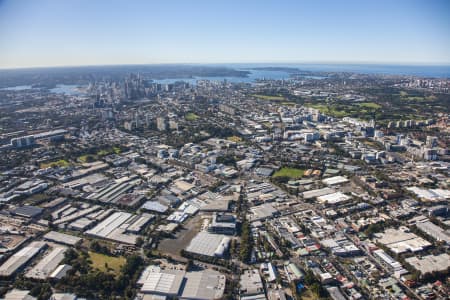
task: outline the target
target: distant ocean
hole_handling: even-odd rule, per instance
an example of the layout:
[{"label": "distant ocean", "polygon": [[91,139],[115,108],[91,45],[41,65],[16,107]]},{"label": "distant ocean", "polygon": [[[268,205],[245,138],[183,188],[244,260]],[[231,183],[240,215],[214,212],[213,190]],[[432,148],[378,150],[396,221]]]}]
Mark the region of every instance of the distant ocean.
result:
[{"label": "distant ocean", "polygon": [[[411,65],[386,65],[364,64],[220,64],[215,66],[223,66],[233,68],[237,70],[243,70],[251,72],[247,77],[197,77],[188,79],[186,78],[171,78],[159,80],[154,80],[154,82],[165,84],[172,83],[178,81],[182,81],[195,84],[197,80],[204,80],[221,81],[226,80],[230,82],[240,82],[251,83],[258,79],[269,79],[278,80],[290,78],[290,73],[285,71],[276,70],[258,69],[259,68],[267,68],[271,67],[278,68],[296,68],[301,71],[324,72],[346,72],[364,74],[375,74],[400,75],[424,77],[435,78],[450,78],[450,65],[444,66],[432,65],[434,66],[420,65],[413,66]],[[325,77],[315,76],[304,76],[320,79]]]},{"label": "distant ocean", "polygon": [[445,78],[450,78],[450,65],[399,65],[365,64],[308,64],[303,64],[229,64],[228,66],[238,69],[269,67],[280,67],[297,68],[303,71],[328,72],[347,72],[367,74],[377,74],[400,75],[408,75],[424,77]]}]

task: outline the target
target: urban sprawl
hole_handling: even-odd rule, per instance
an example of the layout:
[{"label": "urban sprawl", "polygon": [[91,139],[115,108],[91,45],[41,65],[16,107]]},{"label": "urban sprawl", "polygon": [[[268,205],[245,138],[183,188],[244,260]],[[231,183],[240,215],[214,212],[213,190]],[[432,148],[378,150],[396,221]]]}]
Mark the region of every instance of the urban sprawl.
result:
[{"label": "urban sprawl", "polygon": [[84,77],[60,74],[70,85],[37,75],[28,87],[0,88],[0,299],[240,299],[244,300],[275,299],[449,299],[450,243],[450,161],[449,148],[450,80],[402,76],[331,73],[304,74],[296,70],[284,70],[291,73],[289,79],[258,79],[251,83],[223,80],[181,80],[165,83],[140,72],[129,72],[120,76],[97,75]]}]

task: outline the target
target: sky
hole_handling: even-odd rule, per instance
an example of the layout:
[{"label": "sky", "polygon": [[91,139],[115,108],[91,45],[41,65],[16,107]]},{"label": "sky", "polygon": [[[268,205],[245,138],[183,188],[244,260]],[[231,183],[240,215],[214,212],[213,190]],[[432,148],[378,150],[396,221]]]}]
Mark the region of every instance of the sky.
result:
[{"label": "sky", "polygon": [[0,0],[0,68],[53,66],[129,64],[193,63],[359,63],[407,64],[450,64],[450,0],[241,0],[157,0],[149,1],[127,0]]}]

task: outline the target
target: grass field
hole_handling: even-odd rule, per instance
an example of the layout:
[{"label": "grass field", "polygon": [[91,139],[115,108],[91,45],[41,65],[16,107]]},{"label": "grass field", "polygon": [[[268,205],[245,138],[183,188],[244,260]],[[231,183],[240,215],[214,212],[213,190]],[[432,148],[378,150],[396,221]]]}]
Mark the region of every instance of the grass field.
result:
[{"label": "grass field", "polygon": [[272,175],[272,177],[288,177],[292,179],[295,179],[300,178],[303,176],[304,172],[304,170],[295,168],[283,167]]},{"label": "grass field", "polygon": [[195,121],[200,117],[194,113],[190,112],[185,115],[185,119],[188,121]]},{"label": "grass field", "polygon": [[86,154],[87,155],[82,155],[78,157],[78,161],[80,161],[82,163],[86,163],[90,161],[95,161],[97,159],[96,155],[92,155]]},{"label": "grass field", "polygon": [[115,257],[109,256],[102,254],[89,251],[89,255],[90,259],[92,262],[92,267],[99,270],[103,272],[111,272],[115,274],[119,274],[122,267],[125,264],[126,260],[124,257]]},{"label": "grass field", "polygon": [[105,156],[110,154],[111,152],[112,151],[105,150],[101,150],[97,152],[97,155],[101,156]]},{"label": "grass field", "polygon": [[406,92],[405,91],[401,91],[400,94],[402,100],[407,101],[413,102],[430,101],[434,101],[436,100],[436,96],[432,95],[428,96],[418,96],[410,95]]},{"label": "grass field", "polygon": [[263,95],[259,94],[253,94],[252,96],[256,97],[256,98],[272,101],[284,101],[285,99],[284,97],[280,96]]},{"label": "grass field", "polygon": [[322,113],[328,115],[340,118],[343,117],[345,117],[351,115],[345,110],[339,110],[331,106],[326,105],[322,104],[308,104],[305,106],[311,107],[317,109]]},{"label": "grass field", "polygon": [[120,148],[118,147],[113,147],[112,149],[115,154],[120,154],[122,152]]},{"label": "grass field", "polygon": [[62,159],[60,160],[51,162],[43,163],[40,164],[40,168],[43,169],[50,167],[69,167],[71,164],[66,160]]},{"label": "grass field", "polygon": [[423,101],[427,101],[428,99],[424,97],[418,96],[410,96],[406,97],[403,97],[402,99],[407,101],[416,102]]},{"label": "grass field", "polygon": [[100,156],[105,156],[111,154],[119,154],[121,153],[121,149],[118,147],[111,147],[113,148],[105,149],[101,150],[97,152],[97,155]]},{"label": "grass field", "polygon": [[362,107],[372,109],[380,109],[382,106],[376,103],[372,102],[363,102],[365,103],[360,103],[359,106]]},{"label": "grass field", "polygon": [[243,139],[237,136],[231,136],[227,138],[227,140],[237,143],[237,142],[241,142],[242,140]]}]

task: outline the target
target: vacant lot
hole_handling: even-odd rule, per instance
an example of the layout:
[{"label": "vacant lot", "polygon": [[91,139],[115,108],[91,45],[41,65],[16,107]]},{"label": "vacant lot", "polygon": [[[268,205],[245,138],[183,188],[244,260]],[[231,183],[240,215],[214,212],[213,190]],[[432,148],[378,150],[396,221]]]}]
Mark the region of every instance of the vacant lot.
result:
[{"label": "vacant lot", "polygon": [[126,261],[124,257],[115,257],[89,251],[89,255],[90,259],[92,262],[92,267],[99,270],[103,272],[110,272],[115,274],[119,274],[122,267],[125,263]]},{"label": "vacant lot", "polygon": [[186,224],[182,225],[180,230],[179,228],[174,238],[167,238],[161,241],[159,244],[158,250],[164,253],[173,254],[171,255],[179,256],[181,250],[187,247],[195,235],[199,232],[201,224],[201,218],[199,214],[193,218],[189,220]]},{"label": "vacant lot", "polygon": [[302,169],[286,167],[283,167],[272,175],[272,177],[288,177],[292,179],[295,179],[300,178],[303,176],[304,172],[304,170]]}]

